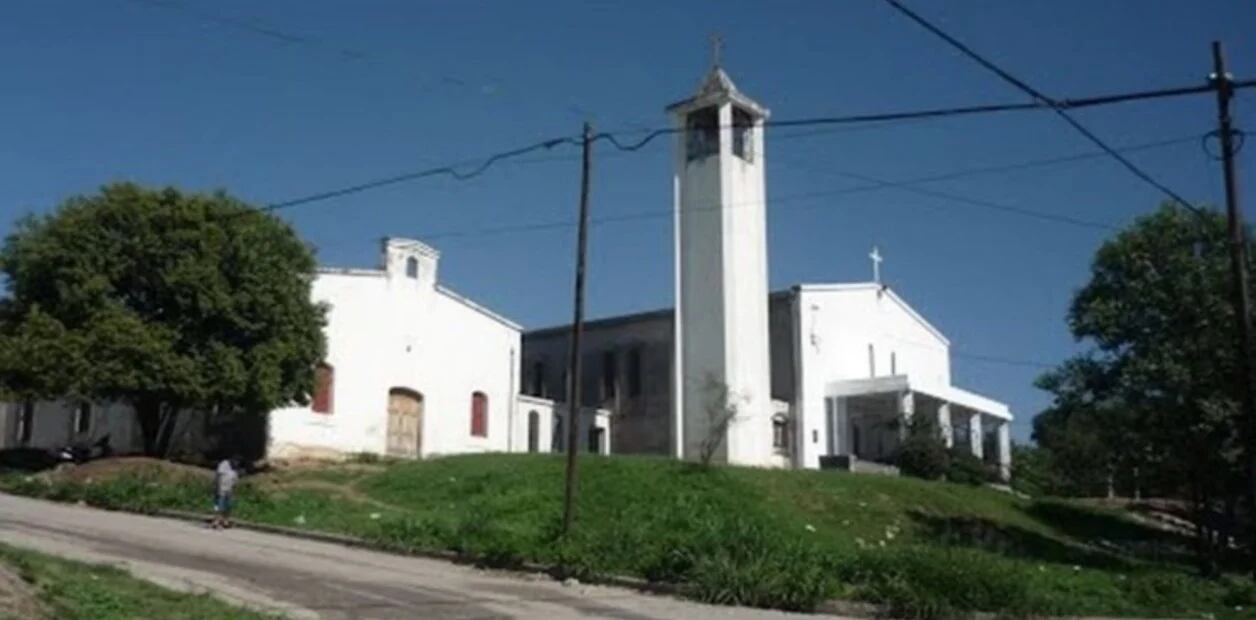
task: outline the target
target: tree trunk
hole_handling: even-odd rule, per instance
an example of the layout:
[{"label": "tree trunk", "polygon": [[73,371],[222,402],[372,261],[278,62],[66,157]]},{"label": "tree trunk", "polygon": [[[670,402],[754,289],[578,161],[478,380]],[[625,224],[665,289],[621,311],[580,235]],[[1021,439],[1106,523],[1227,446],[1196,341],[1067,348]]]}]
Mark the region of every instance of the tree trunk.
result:
[{"label": "tree trunk", "polygon": [[164,458],[168,455],[172,436],[177,409],[171,405],[155,399],[145,399],[135,403],[136,417],[140,427],[142,437],[144,454],[151,457]]},{"label": "tree trunk", "polygon": [[1194,511],[1194,518],[1196,529],[1196,559],[1200,575],[1204,577],[1212,577],[1215,573],[1214,548],[1212,539],[1214,534],[1211,524],[1211,513],[1210,499],[1207,493],[1197,489],[1193,489],[1191,494]]}]

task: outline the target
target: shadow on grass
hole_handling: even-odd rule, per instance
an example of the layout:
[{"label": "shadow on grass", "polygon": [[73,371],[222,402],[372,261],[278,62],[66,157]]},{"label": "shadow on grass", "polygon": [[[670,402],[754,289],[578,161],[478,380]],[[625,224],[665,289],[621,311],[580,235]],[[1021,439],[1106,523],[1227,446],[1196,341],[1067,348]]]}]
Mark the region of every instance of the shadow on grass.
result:
[{"label": "shadow on grass", "polygon": [[951,546],[974,548],[1023,559],[1104,569],[1127,569],[1141,563],[1151,563],[1194,567],[1191,539],[1176,533],[1163,531],[1134,522],[1118,513],[1053,501],[1038,501],[1019,507],[1025,514],[1060,535],[972,516],[941,516],[915,512],[909,516],[923,528],[930,542]]},{"label": "shadow on grass", "polygon": [[1131,568],[1131,560],[1114,552],[1077,543],[1072,543],[1020,527],[971,516],[943,516],[912,512],[910,518],[924,529],[925,535],[931,543],[948,546],[972,548],[1022,560],[1074,565],[1106,570]]},{"label": "shadow on grass", "polygon": [[1165,531],[1137,523],[1117,512],[1099,510],[1057,501],[1040,501],[1022,508],[1028,515],[1069,537],[1095,547],[1124,556],[1151,562],[1193,565],[1194,561],[1191,539],[1178,533]]}]

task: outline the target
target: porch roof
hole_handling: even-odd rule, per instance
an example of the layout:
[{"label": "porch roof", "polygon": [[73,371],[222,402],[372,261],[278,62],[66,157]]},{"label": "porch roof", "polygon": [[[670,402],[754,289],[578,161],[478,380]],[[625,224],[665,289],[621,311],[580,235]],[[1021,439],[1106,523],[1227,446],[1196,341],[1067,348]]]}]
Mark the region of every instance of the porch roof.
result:
[{"label": "porch roof", "polygon": [[893,375],[860,379],[839,380],[828,383],[826,387],[826,397],[845,397],[910,391],[925,394],[937,399],[1001,419],[1010,421],[1013,417],[1006,404],[972,392],[951,385],[941,386],[912,384],[908,375]]}]

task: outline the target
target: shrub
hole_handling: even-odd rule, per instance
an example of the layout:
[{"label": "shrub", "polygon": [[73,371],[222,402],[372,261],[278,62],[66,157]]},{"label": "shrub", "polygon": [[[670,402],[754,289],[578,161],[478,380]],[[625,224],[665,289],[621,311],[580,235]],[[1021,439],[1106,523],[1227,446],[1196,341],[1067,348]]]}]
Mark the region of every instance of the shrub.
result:
[{"label": "shrub", "polygon": [[997,481],[997,474],[979,458],[964,449],[956,448],[949,451],[949,461],[946,473],[946,479],[951,482],[962,484],[977,485]]},{"label": "shrub", "polygon": [[907,428],[907,434],[897,456],[897,463],[902,473],[915,477],[930,480],[941,480],[948,471],[949,460],[946,447],[936,420],[932,416],[918,415],[911,418]]}]

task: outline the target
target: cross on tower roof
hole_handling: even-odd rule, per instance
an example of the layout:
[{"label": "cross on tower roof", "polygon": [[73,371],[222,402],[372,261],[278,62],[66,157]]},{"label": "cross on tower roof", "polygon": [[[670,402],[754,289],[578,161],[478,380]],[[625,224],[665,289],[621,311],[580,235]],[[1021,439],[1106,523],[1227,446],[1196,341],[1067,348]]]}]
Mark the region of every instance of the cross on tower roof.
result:
[{"label": "cross on tower roof", "polygon": [[711,36],[712,52],[712,67],[717,68],[721,67],[723,42],[722,35],[721,37],[718,33]]},{"label": "cross on tower roof", "polygon": [[883,258],[879,251],[878,247],[874,245],[869,257],[873,262],[874,280],[878,285],[881,284],[881,276],[880,269]]}]

